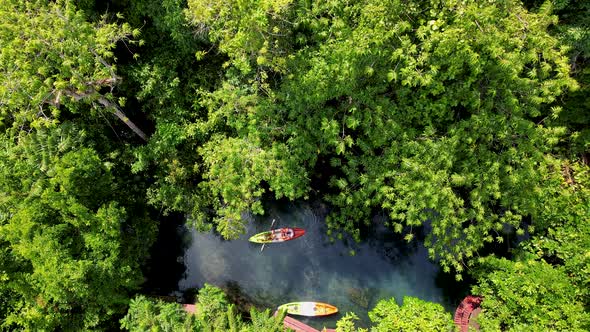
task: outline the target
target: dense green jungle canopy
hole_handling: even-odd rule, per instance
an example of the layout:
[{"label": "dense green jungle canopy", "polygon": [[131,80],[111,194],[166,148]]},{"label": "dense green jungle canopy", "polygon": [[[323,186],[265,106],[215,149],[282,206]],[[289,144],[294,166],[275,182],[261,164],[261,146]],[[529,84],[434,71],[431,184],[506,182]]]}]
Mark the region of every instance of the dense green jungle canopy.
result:
[{"label": "dense green jungle canopy", "polygon": [[[335,241],[347,236],[359,240],[362,227],[371,227],[371,217],[377,213],[389,215],[387,225],[411,241],[422,232],[430,255],[447,272],[474,279],[472,293],[485,296],[480,323],[483,330],[590,330],[590,2],[570,0],[527,1],[505,0],[187,0],[56,0],[0,0],[0,291],[0,330],[133,330],[280,330],[280,320],[256,309],[241,319],[217,288],[206,286],[199,295],[200,315],[186,316],[178,306],[135,296],[143,280],[141,270],[158,230],[157,213],[179,212],[188,216],[189,224],[200,229],[214,228],[226,239],[236,239],[244,230],[243,213],[264,214],[263,201],[271,199],[319,199],[329,204],[328,233]],[[381,302],[371,313],[375,331],[450,330],[451,315],[435,304],[407,297],[401,306],[394,300]],[[338,322],[339,331],[355,331],[353,313]],[[512,249],[506,256],[494,255],[494,244],[505,243]]]}]

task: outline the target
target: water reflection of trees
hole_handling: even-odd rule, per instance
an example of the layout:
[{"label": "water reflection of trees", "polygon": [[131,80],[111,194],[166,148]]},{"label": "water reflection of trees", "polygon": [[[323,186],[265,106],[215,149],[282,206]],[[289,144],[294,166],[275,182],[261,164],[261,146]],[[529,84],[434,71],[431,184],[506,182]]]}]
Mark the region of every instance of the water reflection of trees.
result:
[{"label": "water reflection of trees", "polygon": [[150,255],[143,269],[143,273],[145,277],[145,282],[142,288],[142,293],[146,294],[163,295],[168,295],[178,290],[178,281],[186,274],[186,268],[183,258],[185,252],[190,245],[191,239],[190,233],[184,225],[184,217],[180,214],[171,214],[163,216],[156,212],[151,212],[150,216],[152,219],[160,221],[159,226],[157,239],[150,251]]},{"label": "water reflection of trees", "polygon": [[244,317],[249,318],[250,311],[253,307],[260,311],[268,308],[268,303],[265,304],[266,301],[261,301],[256,299],[252,296],[245,292],[241,286],[237,281],[229,280],[221,287],[226,294],[227,298],[230,303],[234,303],[238,312]]},{"label": "water reflection of trees", "polygon": [[[416,253],[420,244],[424,242],[425,234],[424,227],[416,227],[404,229],[401,233],[397,233],[387,226],[388,218],[382,215],[376,215],[372,220],[370,225],[366,226],[362,233],[364,241],[374,250],[380,255],[391,262],[398,262]],[[404,238],[407,233],[413,233],[413,239],[409,242]]]}]

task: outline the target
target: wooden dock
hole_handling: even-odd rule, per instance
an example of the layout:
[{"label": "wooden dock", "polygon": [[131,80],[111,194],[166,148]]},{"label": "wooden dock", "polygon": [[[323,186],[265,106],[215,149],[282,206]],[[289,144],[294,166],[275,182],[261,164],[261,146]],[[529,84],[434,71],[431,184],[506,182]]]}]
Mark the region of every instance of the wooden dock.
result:
[{"label": "wooden dock", "polygon": [[318,330],[312,327],[301,322],[296,319],[289,316],[285,316],[283,323],[285,328],[287,328],[293,330],[297,332],[335,332],[335,330],[333,329],[327,329],[325,328],[321,331]]}]

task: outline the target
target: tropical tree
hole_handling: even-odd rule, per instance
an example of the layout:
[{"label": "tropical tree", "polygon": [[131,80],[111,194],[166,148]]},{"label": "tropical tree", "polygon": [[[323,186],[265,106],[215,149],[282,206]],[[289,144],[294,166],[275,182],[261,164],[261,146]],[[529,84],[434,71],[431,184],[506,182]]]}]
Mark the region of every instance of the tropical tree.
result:
[{"label": "tropical tree", "polygon": [[428,302],[412,297],[404,297],[402,306],[399,306],[393,298],[386,301],[380,301],[375,308],[368,313],[371,320],[376,325],[371,329],[376,332],[397,330],[402,331],[449,331],[453,329],[454,325],[450,314],[439,304]]},{"label": "tropical tree", "polygon": [[585,310],[576,287],[572,284],[568,275],[564,273],[562,268],[555,268],[545,262],[529,259],[514,262],[509,260],[490,257],[483,260],[481,269],[477,272],[478,278],[478,284],[472,288],[473,293],[481,295],[484,299],[481,313],[477,319],[483,330],[533,330],[584,331],[589,328],[590,316]]},{"label": "tropical tree", "polygon": [[2,313],[3,327],[31,330],[74,330],[91,329],[108,326],[110,317],[121,313],[127,304],[128,294],[142,282],[140,266],[153,240],[155,231],[153,221],[129,198],[117,199],[121,184],[112,175],[111,168],[116,168],[117,160],[103,160],[85,139],[85,134],[70,122],[15,137],[3,135],[0,140],[3,147],[0,158],[0,190],[2,197],[0,208],[0,227],[1,261],[3,286],[0,291],[10,296]]},{"label": "tropical tree", "polygon": [[[398,331],[453,331],[454,324],[450,314],[439,304],[425,301],[412,297],[404,297],[402,306],[399,305],[394,298],[387,300],[382,300],[368,313],[373,325],[369,330],[375,332]],[[358,329],[355,326],[354,321],[358,319],[357,315],[349,313],[337,322],[337,332],[362,332],[367,330],[362,328]]]},{"label": "tropical tree", "polygon": [[127,24],[108,23],[106,14],[99,22],[87,22],[84,12],[77,10],[72,1],[64,0],[53,2],[42,1],[2,0],[0,4],[0,13],[5,23],[0,26],[0,124],[5,128],[37,127],[49,123],[55,124],[76,114],[92,117],[102,117],[102,109],[112,112],[141,138],[146,140],[147,136],[124,114],[121,108],[125,102],[125,97],[116,98],[114,92],[115,86],[121,80],[113,63],[116,58],[113,51],[117,43],[128,45],[136,42],[129,37],[138,37],[139,29],[133,29]]},{"label": "tropical tree", "polygon": [[533,236],[519,245],[519,251],[527,252],[538,259],[543,260],[564,271],[567,275],[569,280],[576,288],[576,292],[586,305],[590,304],[590,254],[590,218],[588,202],[590,202],[590,170],[588,166],[580,162],[570,162],[566,160],[556,164],[555,169],[561,171],[562,176],[560,180],[552,186],[544,188],[548,195],[555,197],[547,203],[540,218],[551,222],[540,223]]}]

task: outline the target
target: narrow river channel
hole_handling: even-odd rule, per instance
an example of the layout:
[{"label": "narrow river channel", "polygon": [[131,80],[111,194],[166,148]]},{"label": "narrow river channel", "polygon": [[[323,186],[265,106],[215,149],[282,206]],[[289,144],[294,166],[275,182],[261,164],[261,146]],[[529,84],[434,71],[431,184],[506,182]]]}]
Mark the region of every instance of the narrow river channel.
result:
[{"label": "narrow river channel", "polygon": [[[396,298],[399,304],[404,296],[413,296],[425,300],[441,303],[449,310],[451,305],[436,282],[439,267],[428,260],[426,250],[418,243],[409,246],[385,228],[379,229],[368,235],[365,242],[348,246],[342,241],[331,243],[325,233],[324,214],[306,204],[289,204],[285,206],[274,206],[267,210],[267,216],[250,218],[247,233],[234,241],[225,241],[215,234],[190,231],[191,238],[183,258],[186,270],[178,285],[180,291],[184,291],[209,283],[217,286],[238,288],[241,293],[258,305],[273,309],[284,303],[296,301],[316,301],[329,303],[339,307],[339,315],[323,318],[296,317],[302,321],[317,328],[334,327],[337,319],[347,312],[355,312],[360,318],[359,326],[369,325],[367,313],[381,299]],[[248,242],[249,236],[269,229],[272,219],[276,219],[275,228],[289,226],[305,228],[306,233],[303,237],[284,243],[267,245],[261,253],[261,245]],[[354,255],[350,254],[351,249],[355,251]]]}]

